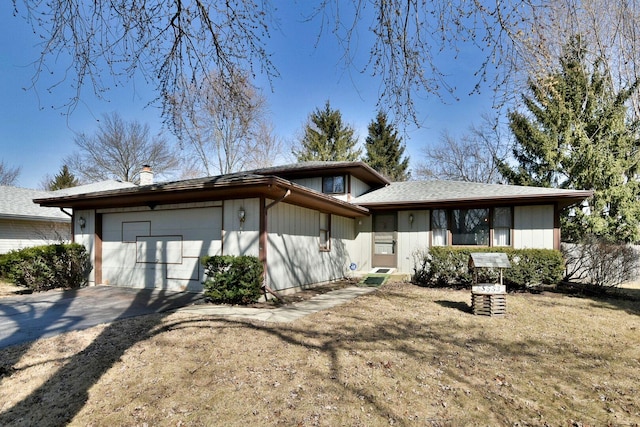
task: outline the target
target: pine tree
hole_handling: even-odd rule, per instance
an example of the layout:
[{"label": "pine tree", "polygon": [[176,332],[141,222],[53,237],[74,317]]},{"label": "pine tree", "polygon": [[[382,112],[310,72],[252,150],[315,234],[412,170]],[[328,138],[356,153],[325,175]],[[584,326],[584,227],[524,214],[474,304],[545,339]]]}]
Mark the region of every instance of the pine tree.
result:
[{"label": "pine tree", "polygon": [[366,151],[365,162],[375,170],[383,175],[392,181],[405,181],[411,176],[407,170],[409,165],[409,160],[407,156],[402,159],[405,149],[404,145],[392,123],[388,123],[387,115],[383,112],[379,111],[375,119],[369,124],[368,131],[368,135],[365,142],[365,149]]},{"label": "pine tree", "polygon": [[80,184],[75,176],[68,169],[67,165],[63,165],[59,173],[55,175],[53,179],[49,182],[47,186],[47,190],[52,191],[68,188],[74,187]]},{"label": "pine tree", "polygon": [[574,242],[588,235],[617,241],[634,242],[639,239],[640,209],[637,202],[640,190],[637,178],[640,146],[637,136],[638,123],[629,120],[626,103],[637,88],[638,82],[627,89],[616,91],[603,69],[602,61],[597,59],[589,64],[586,48],[578,36],[566,48],[560,62],[559,70],[539,80],[530,82],[531,96],[524,96],[524,102],[529,114],[514,112],[509,114],[510,126],[516,141],[513,153],[518,165],[512,168],[504,162],[500,163],[501,174],[512,184],[595,190],[588,209],[574,209],[562,218],[563,229]]},{"label": "pine tree", "polygon": [[354,130],[350,127],[343,124],[340,111],[331,109],[329,101],[327,101],[323,110],[318,107],[309,117],[309,121],[305,128],[300,151],[295,152],[298,161],[355,161],[360,157],[361,149],[355,149],[358,140],[354,136]]}]

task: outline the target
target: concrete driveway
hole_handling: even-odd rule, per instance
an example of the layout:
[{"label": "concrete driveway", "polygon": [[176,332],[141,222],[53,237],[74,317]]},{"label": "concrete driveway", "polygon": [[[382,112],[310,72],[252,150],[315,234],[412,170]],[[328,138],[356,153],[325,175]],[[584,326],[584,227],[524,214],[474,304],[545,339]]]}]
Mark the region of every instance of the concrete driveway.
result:
[{"label": "concrete driveway", "polygon": [[47,292],[0,299],[0,348],[57,335],[66,331],[85,329],[96,325],[130,317],[173,310],[192,304],[203,298],[201,293],[174,292],[170,291],[102,286],[93,286],[79,289]]}]

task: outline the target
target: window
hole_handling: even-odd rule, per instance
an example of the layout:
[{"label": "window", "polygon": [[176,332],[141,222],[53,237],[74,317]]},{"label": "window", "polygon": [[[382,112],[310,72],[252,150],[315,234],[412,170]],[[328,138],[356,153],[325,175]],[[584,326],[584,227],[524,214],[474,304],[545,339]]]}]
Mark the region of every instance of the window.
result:
[{"label": "window", "polygon": [[322,178],[322,189],[323,193],[330,194],[345,194],[345,178],[342,174],[338,176],[331,176]]},{"label": "window", "polygon": [[489,246],[489,209],[453,209],[451,217],[451,221],[452,245],[472,245]]},{"label": "window", "polygon": [[447,211],[442,209],[437,209],[432,211],[431,219],[432,227],[432,246],[446,246],[448,243],[448,232],[447,215]]},{"label": "window", "polygon": [[319,247],[320,251],[330,251],[330,214],[320,213],[319,218]]},{"label": "window", "polygon": [[434,209],[431,213],[432,246],[460,245],[465,246],[511,246],[512,212],[512,207],[498,207],[494,208],[454,209]]},{"label": "window", "polygon": [[511,239],[512,217],[511,208],[505,207],[498,207],[493,209],[493,220],[492,224],[493,230],[493,246],[511,246]]}]

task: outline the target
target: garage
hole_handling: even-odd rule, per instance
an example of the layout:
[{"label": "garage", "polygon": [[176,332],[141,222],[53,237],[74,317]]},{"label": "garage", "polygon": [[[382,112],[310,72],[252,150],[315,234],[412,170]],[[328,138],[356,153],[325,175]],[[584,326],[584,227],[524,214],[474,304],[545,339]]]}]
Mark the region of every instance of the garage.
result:
[{"label": "garage", "polygon": [[102,226],[102,263],[101,267],[102,283],[115,286],[164,289],[176,291],[202,291],[203,269],[200,263],[200,256],[222,254],[222,202],[216,205],[197,208],[191,206],[187,209],[169,209],[116,211],[110,210],[98,211],[97,222],[101,216]]}]

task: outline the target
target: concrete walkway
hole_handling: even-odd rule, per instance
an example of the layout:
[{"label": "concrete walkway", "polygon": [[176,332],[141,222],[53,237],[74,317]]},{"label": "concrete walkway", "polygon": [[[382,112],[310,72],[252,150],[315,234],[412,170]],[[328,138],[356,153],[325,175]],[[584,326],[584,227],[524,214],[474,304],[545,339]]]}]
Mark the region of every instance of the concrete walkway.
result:
[{"label": "concrete walkway", "polygon": [[377,289],[374,287],[355,287],[355,286],[332,291],[327,293],[315,296],[308,300],[296,303],[279,308],[271,309],[263,309],[232,306],[213,305],[205,304],[189,306],[181,308],[180,311],[204,315],[210,315],[234,318],[240,318],[249,319],[267,322],[290,322],[316,312],[328,309],[347,302],[362,295],[367,294]]}]

